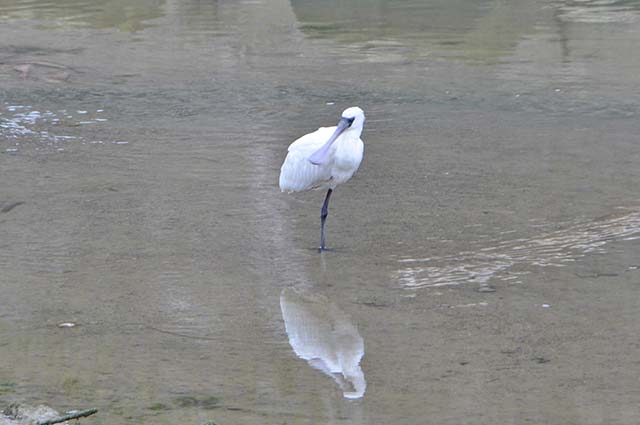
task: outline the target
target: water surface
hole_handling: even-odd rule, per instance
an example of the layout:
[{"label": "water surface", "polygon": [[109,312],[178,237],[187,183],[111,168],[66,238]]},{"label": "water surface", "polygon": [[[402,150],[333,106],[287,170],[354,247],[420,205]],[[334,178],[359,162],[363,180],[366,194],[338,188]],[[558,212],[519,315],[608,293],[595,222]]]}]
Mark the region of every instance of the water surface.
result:
[{"label": "water surface", "polygon": [[[94,423],[190,423],[385,424],[464,423],[635,424],[638,416],[639,242],[638,56],[631,53],[640,40],[638,3],[633,1],[373,1],[233,1],[54,2],[14,0],[0,4],[0,235],[0,405],[20,400],[64,409],[98,407]],[[319,126],[335,125],[341,110],[354,104],[366,110],[365,159],[355,179],[335,190],[327,224],[329,253],[316,253],[322,192],[282,195],[276,186],[279,168],[289,142]]]}]

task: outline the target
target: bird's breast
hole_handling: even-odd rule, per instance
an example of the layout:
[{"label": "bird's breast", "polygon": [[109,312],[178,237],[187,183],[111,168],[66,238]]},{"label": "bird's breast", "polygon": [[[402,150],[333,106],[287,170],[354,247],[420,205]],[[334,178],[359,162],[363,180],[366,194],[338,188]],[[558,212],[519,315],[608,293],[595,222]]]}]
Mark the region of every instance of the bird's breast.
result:
[{"label": "bird's breast", "polygon": [[361,140],[357,139],[346,139],[337,144],[335,158],[334,167],[339,170],[355,172],[361,163],[363,156],[363,145]]}]

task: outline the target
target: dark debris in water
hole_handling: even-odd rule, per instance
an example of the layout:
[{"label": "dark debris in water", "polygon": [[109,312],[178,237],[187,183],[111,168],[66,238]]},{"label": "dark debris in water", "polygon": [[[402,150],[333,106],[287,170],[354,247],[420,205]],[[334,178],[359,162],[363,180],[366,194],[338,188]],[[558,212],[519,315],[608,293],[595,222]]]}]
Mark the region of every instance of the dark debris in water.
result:
[{"label": "dark debris in water", "polygon": [[16,384],[12,382],[0,382],[0,396],[5,394],[10,393],[15,391]]},{"label": "dark debris in water", "polygon": [[171,407],[163,403],[155,403],[147,408],[150,410],[155,411],[171,410]]},{"label": "dark debris in water", "polygon": [[206,410],[213,409],[220,407],[221,398],[214,396],[206,396],[202,397],[192,396],[180,396],[173,399],[173,403],[180,408],[185,408],[194,407],[201,408]]},{"label": "dark debris in water", "polygon": [[25,202],[23,201],[20,201],[16,202],[9,202],[5,204],[0,203],[0,213],[7,213],[19,206],[25,204]]},{"label": "dark debris in water", "polygon": [[575,273],[576,276],[582,278],[591,278],[595,279],[603,277],[616,277],[620,275],[618,273],[610,272],[594,272],[592,273],[585,274],[579,273]]},{"label": "dark debris in water", "polygon": [[0,73],[11,74],[21,80],[37,80],[52,83],[66,82],[78,71],[68,65],[57,63],[40,58],[56,53],[68,53],[75,54],[79,53],[84,49],[69,49],[65,50],[53,49],[44,49],[33,46],[9,46],[0,48]]},{"label": "dark debris in water", "polygon": [[396,299],[388,299],[388,297],[384,297],[371,295],[360,297],[354,301],[356,304],[360,304],[369,307],[375,307],[379,308],[388,307],[396,304]]},{"label": "dark debris in water", "polygon": [[516,347],[518,348],[512,349],[501,350],[500,353],[503,354],[511,356],[514,355],[521,354],[523,350],[522,351],[522,347]]}]

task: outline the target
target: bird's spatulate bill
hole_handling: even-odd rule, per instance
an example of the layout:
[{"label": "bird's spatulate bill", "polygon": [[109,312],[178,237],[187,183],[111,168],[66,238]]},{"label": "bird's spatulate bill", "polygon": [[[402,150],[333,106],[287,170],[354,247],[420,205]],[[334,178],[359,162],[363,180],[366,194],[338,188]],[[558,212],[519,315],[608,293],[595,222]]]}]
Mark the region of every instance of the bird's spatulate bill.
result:
[{"label": "bird's spatulate bill", "polygon": [[348,119],[342,118],[338,124],[336,129],[332,135],[328,140],[321,148],[316,151],[308,158],[311,163],[315,165],[321,165],[327,162],[329,150],[332,144],[340,135],[345,129],[349,127],[351,123]]}]

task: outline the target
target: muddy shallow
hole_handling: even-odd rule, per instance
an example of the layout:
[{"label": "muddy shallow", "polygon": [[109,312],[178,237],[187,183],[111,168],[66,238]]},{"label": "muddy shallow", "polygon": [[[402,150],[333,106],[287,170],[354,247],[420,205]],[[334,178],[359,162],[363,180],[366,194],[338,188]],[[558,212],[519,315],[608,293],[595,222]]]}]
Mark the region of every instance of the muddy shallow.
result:
[{"label": "muddy shallow", "polygon": [[[150,423],[337,424],[492,424],[496,423],[635,424],[640,413],[639,350],[640,308],[640,179],[638,58],[630,53],[640,40],[640,12],[633,2],[414,2],[377,1],[329,2],[325,9],[310,1],[232,2],[96,2],[66,1],[63,8],[36,1],[4,1],[0,12],[0,404],[22,401],[65,409],[96,407],[101,411],[86,423]],[[322,125],[334,125],[342,108],[357,104],[366,111],[365,159],[357,177],[335,191],[327,224],[329,252],[317,254],[321,192],[282,195],[276,186],[279,167],[291,140]]]}]

